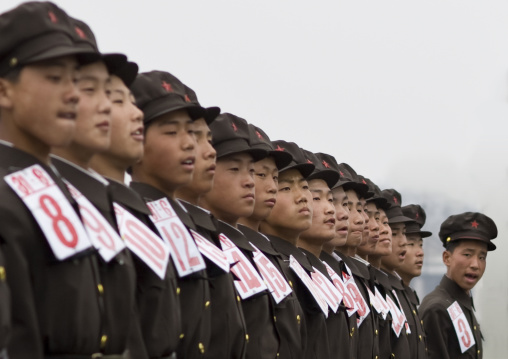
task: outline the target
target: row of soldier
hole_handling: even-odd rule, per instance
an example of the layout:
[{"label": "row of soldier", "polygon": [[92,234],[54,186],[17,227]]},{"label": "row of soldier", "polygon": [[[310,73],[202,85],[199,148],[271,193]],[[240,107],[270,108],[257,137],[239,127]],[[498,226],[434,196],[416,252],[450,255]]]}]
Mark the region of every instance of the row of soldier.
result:
[{"label": "row of soldier", "polygon": [[[155,71],[138,74],[138,66],[122,54],[100,54],[92,29],[52,3],[26,3],[0,16],[0,130],[1,212],[0,239],[0,349],[2,358],[340,358],[446,358],[442,351],[459,342],[460,332],[445,341],[440,312],[429,310],[430,328],[418,313],[419,298],[408,284],[421,273],[423,262],[422,239],[432,234],[422,230],[426,214],[418,204],[401,207],[401,196],[396,190],[380,190],[375,184],[329,154],[308,152],[290,141],[271,141],[263,130],[215,107],[201,107],[194,92],[169,72]],[[468,213],[448,218],[439,232],[445,246],[472,238],[492,251],[495,225],[483,214]],[[481,334],[473,313],[466,319],[474,328],[468,349],[481,357]],[[467,275],[473,287],[482,275],[468,269]],[[471,221],[476,222],[475,233],[463,235]],[[125,185],[127,171],[133,180]]]}]

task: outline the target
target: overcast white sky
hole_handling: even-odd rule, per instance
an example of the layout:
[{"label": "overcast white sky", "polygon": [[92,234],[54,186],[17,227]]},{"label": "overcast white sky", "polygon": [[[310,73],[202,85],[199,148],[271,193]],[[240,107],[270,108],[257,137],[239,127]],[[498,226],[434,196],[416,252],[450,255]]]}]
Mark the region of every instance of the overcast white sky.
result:
[{"label": "overcast white sky", "polygon": [[[483,321],[495,320],[501,314],[487,311],[483,292],[495,288],[505,323],[508,318],[508,284],[496,282],[496,271],[506,273],[508,261],[503,260],[508,249],[503,240],[508,232],[505,205],[508,194],[508,148],[505,137],[508,131],[508,2],[501,0],[438,0],[410,1],[406,0],[292,1],[275,0],[239,1],[201,0],[194,1],[106,0],[61,0],[56,2],[71,15],[87,22],[93,29],[103,52],[123,52],[139,64],[142,71],[157,69],[171,72],[196,91],[203,106],[216,105],[263,128],[271,138],[293,141],[310,150],[331,153],[341,162],[348,162],[358,171],[384,187],[394,187],[402,193],[403,200],[431,196],[444,201],[458,200],[457,208],[483,211],[497,222],[501,234],[496,242],[500,249],[489,256],[489,268],[483,280],[482,290],[475,293]],[[487,351],[508,350],[506,341],[485,324]],[[1,0],[0,12],[17,5],[19,1]]]}]

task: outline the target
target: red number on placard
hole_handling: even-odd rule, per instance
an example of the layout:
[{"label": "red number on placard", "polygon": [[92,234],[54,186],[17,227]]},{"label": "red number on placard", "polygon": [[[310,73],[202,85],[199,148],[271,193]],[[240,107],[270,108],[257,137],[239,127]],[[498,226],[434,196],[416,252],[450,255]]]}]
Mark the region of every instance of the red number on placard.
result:
[{"label": "red number on placard", "polygon": [[[59,239],[65,246],[73,248],[78,244],[78,236],[76,231],[74,227],[67,217],[62,214],[61,209],[57,202],[53,198],[48,195],[43,195],[39,198],[39,202],[43,210],[53,221],[53,228]],[[64,225],[70,238],[66,238],[66,237],[62,231],[61,225]],[[49,204],[51,208],[47,206]]]},{"label": "red number on placard", "polygon": [[311,276],[313,280],[317,285],[320,290],[321,294],[327,298],[328,302],[332,303],[337,302],[338,297],[336,299],[329,291],[327,287],[326,289],[326,283],[323,281],[328,279],[322,277],[318,274],[316,274]]},{"label": "red number on placard", "polygon": [[36,168],[35,167],[32,171],[32,172],[38,180],[46,186],[48,186],[50,185],[50,181],[48,179],[40,169]]},{"label": "red number on placard", "polygon": [[115,250],[115,244],[114,240],[109,233],[103,224],[94,216],[92,212],[85,207],[79,206],[81,214],[82,214],[84,223],[92,230],[96,233],[98,240],[111,250]]},{"label": "red number on placard", "polygon": [[27,195],[34,191],[33,190],[33,189],[25,178],[21,176],[12,176],[11,179],[17,186],[20,191],[23,192],[24,195]]},{"label": "red number on placard", "polygon": [[170,206],[169,202],[161,201],[160,200],[160,204],[163,211],[167,214],[169,218],[171,218],[175,216],[175,214],[173,210]]},{"label": "red number on placard", "polygon": [[277,287],[283,294],[287,290],[287,286],[285,281],[278,270],[270,265],[271,264],[268,259],[264,256],[260,256],[258,259],[261,265],[257,267],[264,275],[263,277],[272,284],[272,287]]},{"label": "red number on placard", "polygon": [[180,226],[176,223],[172,223],[172,228],[174,233],[177,234],[183,240],[187,257],[189,261],[189,265],[192,267],[199,265],[200,262],[198,257],[196,256],[191,256],[189,249],[189,242],[190,238],[186,238],[185,233],[185,229]]},{"label": "red number on placard", "polygon": [[339,291],[343,297],[343,301],[346,308],[350,309],[354,308],[354,301],[350,294],[348,293],[344,287],[344,285],[339,279],[335,278],[333,282],[335,286]]},{"label": "red number on placard", "polygon": [[359,291],[355,285],[351,283],[348,283],[347,286],[348,289],[358,307],[358,311],[357,311],[360,316],[360,317],[366,314],[366,308],[364,304],[363,298]]},{"label": "red number on placard", "polygon": [[470,346],[471,344],[471,339],[467,330],[466,329],[466,324],[465,324],[463,319],[461,317],[458,321],[458,323],[459,331],[464,334],[460,336],[463,343],[466,348]]},{"label": "red number on placard", "polygon": [[141,226],[140,226],[135,222],[131,220],[127,219],[125,222],[126,231],[125,235],[130,242],[134,245],[152,261],[158,268],[162,268],[165,258],[166,251],[165,253],[164,249],[163,244],[156,240],[150,240],[153,236],[153,234],[148,232]]},{"label": "red number on placard", "polygon": [[224,235],[220,234],[219,237],[221,243],[224,251],[234,248],[234,247],[233,243],[229,240]]},{"label": "red number on placard", "polygon": [[233,262],[237,262],[231,269],[237,277],[241,278],[240,285],[245,293],[249,289],[261,287],[261,283],[258,281],[257,277],[250,272],[248,266],[244,263],[242,258],[236,251],[232,251]]}]

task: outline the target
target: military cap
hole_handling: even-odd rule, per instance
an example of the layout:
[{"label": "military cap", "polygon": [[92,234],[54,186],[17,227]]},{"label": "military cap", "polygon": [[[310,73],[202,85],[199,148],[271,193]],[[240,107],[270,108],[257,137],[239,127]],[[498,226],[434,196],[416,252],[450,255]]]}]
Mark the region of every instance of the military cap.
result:
[{"label": "military cap", "polygon": [[419,234],[423,238],[430,237],[433,233],[426,231],[421,231],[421,229],[425,223],[426,219],[426,213],[420,205],[414,204],[410,204],[412,205],[407,205],[402,207],[403,215],[412,219],[416,222],[414,223],[409,223],[406,227],[406,234],[410,234],[415,233]]},{"label": "military cap", "polygon": [[134,62],[127,61],[123,66],[122,66],[114,70],[111,74],[117,76],[124,82],[125,86],[130,87],[135,79],[138,73],[138,65]]},{"label": "military cap", "polygon": [[88,47],[77,46],[76,39],[76,31],[70,17],[61,8],[50,2],[26,2],[11,10],[0,14],[0,35],[2,39],[0,43],[0,77],[11,71],[31,63],[69,55],[75,55],[79,63],[86,63],[99,59],[98,50]]},{"label": "military cap", "polygon": [[330,189],[336,184],[340,177],[339,173],[331,169],[327,168],[317,156],[313,153],[302,148],[307,163],[311,163],[315,165],[315,168],[311,175],[307,176],[307,180],[320,179],[324,180],[327,184]]},{"label": "military cap", "polygon": [[338,164],[339,169],[340,179],[336,185],[336,187],[341,186],[346,190],[352,189],[357,193],[359,197],[365,198],[368,192],[368,186],[360,181],[356,172],[352,167],[345,163]]},{"label": "military cap", "polygon": [[292,157],[290,153],[282,151],[276,151],[274,147],[267,134],[261,129],[249,123],[249,141],[252,148],[258,148],[267,151],[268,155],[274,159],[277,168],[280,169],[285,167],[291,163]]},{"label": "military cap", "polygon": [[384,210],[389,220],[389,224],[400,223],[414,222],[414,220],[410,218],[403,215],[401,207],[402,200],[401,198],[401,194],[397,191],[393,189],[386,189],[381,191],[381,195],[387,200],[390,205],[390,209]]},{"label": "military cap", "polygon": [[212,144],[217,153],[217,158],[219,159],[225,156],[238,153],[246,153],[251,154],[255,162],[268,156],[268,152],[264,149],[256,148],[251,147],[249,140],[249,129],[248,124],[245,119],[242,118],[229,113],[222,113],[210,125],[210,129],[212,133]]},{"label": "military cap", "polygon": [[288,165],[283,168],[279,169],[279,173],[287,170],[294,169],[298,170],[305,179],[314,172],[314,164],[308,163],[302,150],[296,143],[292,142],[288,142],[281,140],[277,140],[272,142],[276,151],[281,151],[286,152],[292,155],[292,161]]},{"label": "military cap", "polygon": [[388,203],[387,199],[382,196],[380,188],[372,181],[368,178],[362,177],[362,183],[364,182],[368,185],[369,189],[368,192],[372,193],[372,196],[365,200],[369,203],[370,202],[375,203],[376,207],[380,209],[386,210],[390,208],[390,204]]},{"label": "military cap", "polygon": [[[217,117],[220,113],[221,109],[219,107],[213,106],[215,107],[210,107],[204,108],[204,114],[203,118],[204,118],[206,123],[209,124],[217,118]],[[190,100],[190,102],[199,107],[202,107],[199,102],[196,94],[195,91],[188,87],[188,86],[184,84],[185,92],[188,97]]]},{"label": "military cap", "polygon": [[365,199],[369,199],[374,196],[374,193],[366,180],[367,180],[367,178],[359,174],[357,174],[358,181],[363,184],[367,185],[367,191],[361,196]]},{"label": "military cap", "polygon": [[459,240],[477,240],[486,243],[489,251],[495,251],[496,247],[491,240],[496,238],[498,233],[496,225],[492,219],[482,213],[474,212],[465,212],[465,213],[449,216],[441,225],[439,237],[442,242],[445,249],[449,243]]},{"label": "military cap", "polygon": [[152,71],[138,74],[131,87],[131,90],[136,99],[136,104],[144,112],[144,123],[147,124],[156,118],[170,112],[181,110],[186,110],[191,118],[194,120],[205,117],[205,111],[202,107],[192,103],[189,97],[186,93],[184,84],[177,78],[168,72],[158,71]]}]

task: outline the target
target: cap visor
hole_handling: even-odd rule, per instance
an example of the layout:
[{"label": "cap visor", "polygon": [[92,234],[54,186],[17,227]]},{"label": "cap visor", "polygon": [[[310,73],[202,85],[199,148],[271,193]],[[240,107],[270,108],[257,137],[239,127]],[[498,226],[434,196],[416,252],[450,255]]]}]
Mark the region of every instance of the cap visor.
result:
[{"label": "cap visor", "polygon": [[389,224],[401,223],[410,222],[415,222],[414,220],[408,217],[402,216],[396,216],[392,218],[389,218],[388,220]]},{"label": "cap visor", "polygon": [[293,169],[298,170],[306,180],[310,176],[314,170],[315,166],[312,164],[303,163],[305,164],[300,164],[290,165],[284,168],[279,170],[279,172],[281,172]]},{"label": "cap visor", "polygon": [[309,176],[308,176],[307,180],[320,179],[324,180],[327,184],[329,188],[331,188],[336,184],[339,179],[340,175],[336,172],[332,170],[321,170],[321,171],[314,173],[313,173]]},{"label": "cap visor", "polygon": [[57,46],[40,53],[33,57],[25,61],[26,64],[60,57],[65,56],[70,56],[75,55],[78,61],[78,63],[82,65],[88,63],[100,60],[101,58],[100,54],[94,51],[89,48],[85,49],[76,46],[66,45],[60,45],[62,46]]}]

